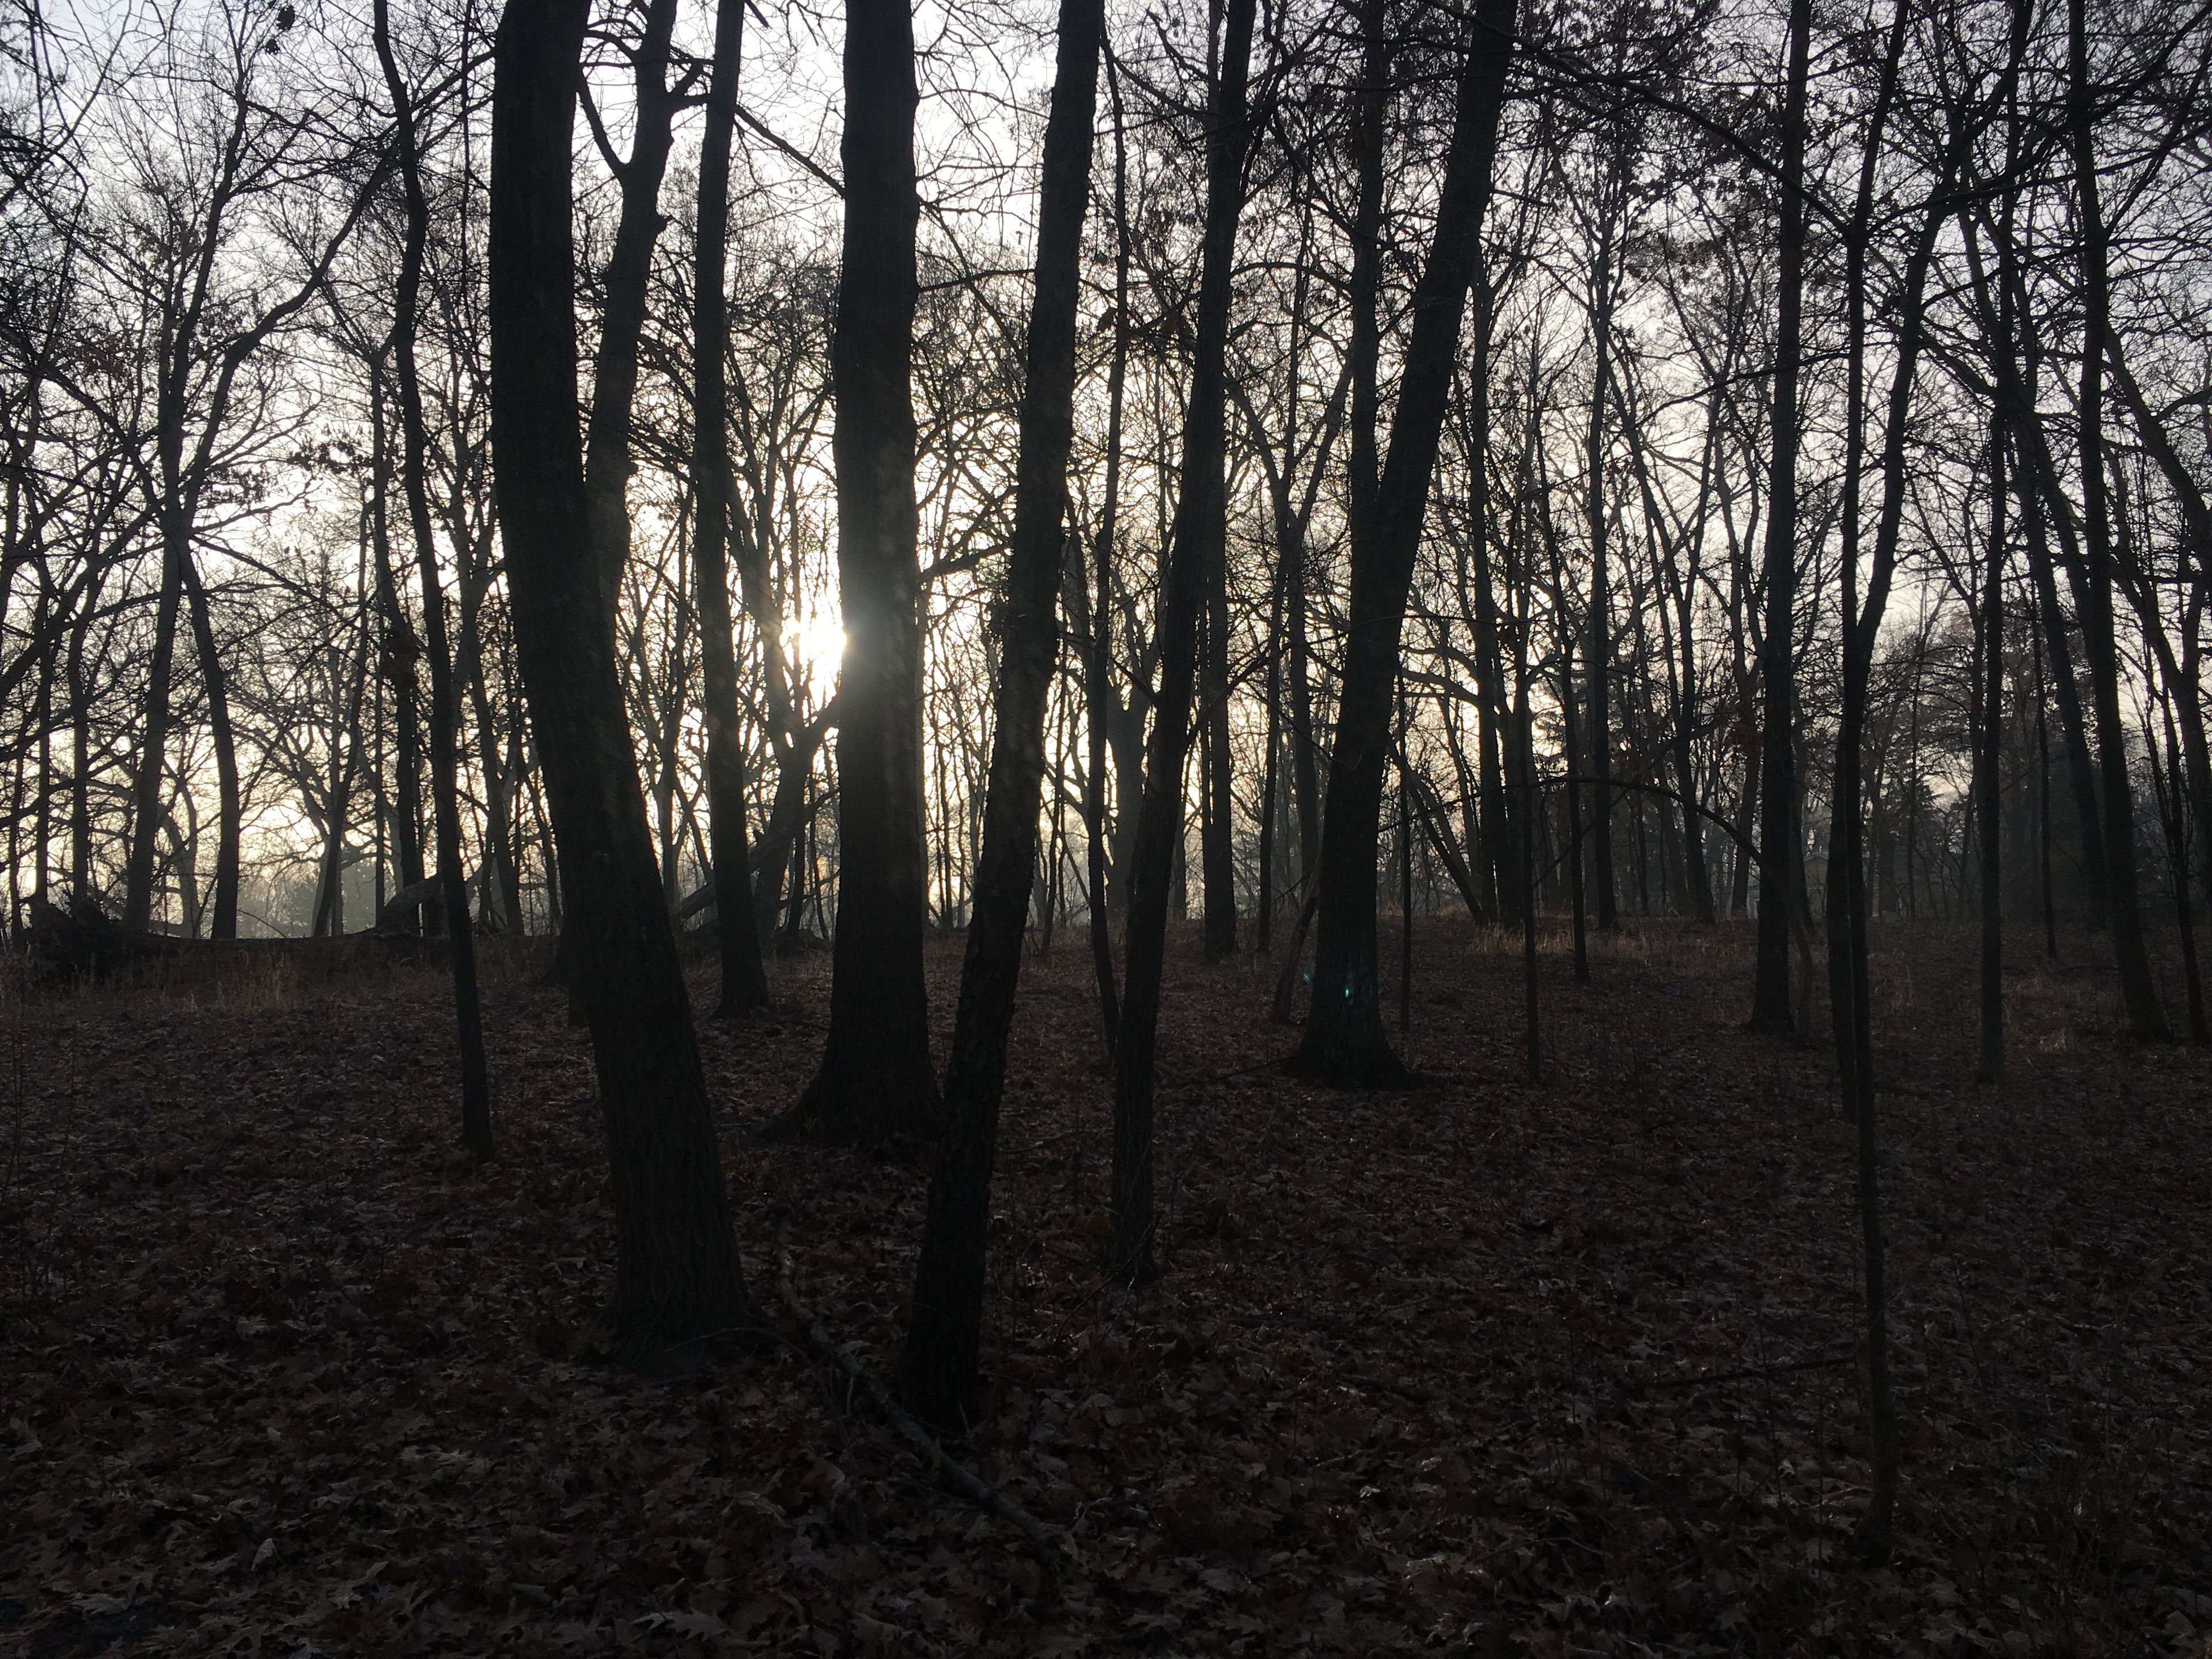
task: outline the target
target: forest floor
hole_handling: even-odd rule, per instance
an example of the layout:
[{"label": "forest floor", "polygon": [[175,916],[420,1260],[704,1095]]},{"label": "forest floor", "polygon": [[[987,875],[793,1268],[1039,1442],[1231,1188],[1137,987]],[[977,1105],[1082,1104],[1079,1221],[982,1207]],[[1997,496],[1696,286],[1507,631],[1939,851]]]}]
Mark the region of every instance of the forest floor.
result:
[{"label": "forest floor", "polygon": [[[1081,937],[1030,959],[1006,1095],[986,1343],[990,1414],[965,1456],[1071,1541],[1082,1578],[1051,1587],[1018,1535],[961,1504],[794,1345],[669,1381],[628,1375],[594,1358],[613,1246],[586,1043],[518,957],[488,951],[487,1019],[501,1160],[473,1171],[459,1158],[447,990],[434,969],[244,968],[199,988],[86,992],[0,1006],[7,1188],[0,1196],[0,1653],[337,1654],[1829,1653],[2200,1656],[2212,1651],[2212,1069],[2203,1052],[2127,1043],[2094,939],[2008,976],[2014,1081],[1974,1085],[1972,947],[1960,932],[1885,930],[1874,968],[1904,1466],[1897,1557],[1869,1571],[1851,1553],[1866,1483],[1856,1189],[1827,1054],[1746,1036],[1748,932],[1638,923],[1595,949],[1595,984],[1577,989],[1553,940],[1543,962],[1547,1081],[1525,1081],[1517,944],[1449,918],[1420,923],[1411,1054],[1430,1081],[1410,1095],[1330,1095],[1276,1073],[1296,1034],[1267,1021],[1272,975],[1248,960],[1208,969],[1177,939],[1162,1033],[1162,1280],[1139,1293],[1103,1286],[1092,1262],[1108,1176],[1109,1093]],[[745,1129],[793,1099],[817,1058],[829,963],[821,951],[777,967],[778,1014],[702,1036],[749,1274],[763,1291],[787,1248],[803,1300],[881,1375],[895,1362],[927,1182],[919,1164],[754,1145]],[[933,946],[934,1012],[948,1025],[959,957]]]}]

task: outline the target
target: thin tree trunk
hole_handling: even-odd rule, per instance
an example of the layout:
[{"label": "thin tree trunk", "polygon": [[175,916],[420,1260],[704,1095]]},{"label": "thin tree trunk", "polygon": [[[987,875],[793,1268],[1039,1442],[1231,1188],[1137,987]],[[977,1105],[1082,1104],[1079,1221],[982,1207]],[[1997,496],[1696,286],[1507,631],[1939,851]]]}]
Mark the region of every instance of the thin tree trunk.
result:
[{"label": "thin tree trunk", "polygon": [[146,691],[140,754],[133,781],[130,848],[126,862],[123,927],[141,933],[151,927],[155,860],[162,820],[161,788],[172,707],[175,635],[183,595],[187,531],[167,503],[159,515],[163,559]]},{"label": "thin tree trunk", "polygon": [[1108,858],[1105,792],[1109,721],[1119,710],[1111,708],[1113,566],[1120,495],[1121,453],[1129,329],[1130,237],[1127,216],[1126,138],[1118,75],[1110,50],[1106,50],[1106,70],[1113,122],[1115,275],[1113,348],[1109,373],[1104,495],[1098,530],[1091,548],[1094,596],[1087,608],[1085,679],[1086,766],[1085,812],[1089,938],[1105,1049],[1111,1057],[1121,1019],[1108,903]]},{"label": "thin tree trunk", "polygon": [[742,45],[744,0],[717,0],[714,55],[700,163],[693,279],[695,575],[700,610],[710,838],[708,880],[714,892],[720,974],[718,1017],[735,1016],[768,1006],[769,1000],[750,881],[744,761],[740,732],[733,623],[727,581],[730,478],[725,377],[726,302],[725,291],[730,166]]},{"label": "thin tree trunk", "polygon": [[[1951,133],[1904,276],[1881,459],[1882,492],[1863,604],[1858,602],[1853,564],[1842,567],[1843,677],[1834,775],[1829,881],[1841,889],[1831,901],[1831,1011],[1844,1100],[1856,1125],[1858,1195],[1861,1215],[1871,1440],[1872,1491],[1860,1530],[1861,1548],[1873,1560],[1889,1554],[1899,1454],[1895,1407],[1889,1378],[1869,957],[1870,925],[1864,872],[1863,789],[1864,734],[1872,660],[1897,559],[1909,483],[1906,465],[1911,395],[1923,337],[1926,288],[1939,232],[1949,212],[1949,190],[1976,129],[1954,112]],[[1793,75],[1802,79],[1811,21],[1810,0],[1797,0],[1793,24]],[[1891,38],[1902,39],[1901,18]],[[1839,954],[1845,971],[1834,969]]]},{"label": "thin tree trunk", "polygon": [[1117,1277],[1140,1282],[1154,1278],[1152,1132],[1156,1045],[1167,917],[1182,833],[1194,662],[1209,547],[1224,533],[1225,361],[1234,240],[1243,204],[1243,167],[1249,137],[1247,89],[1255,0],[1227,0],[1221,58],[1206,111],[1207,191],[1190,394],[1183,423],[1181,485],[1155,627],[1160,678],[1129,871],[1124,998],[1116,1042],[1114,1146],[1108,1265]]},{"label": "thin tree trunk", "polygon": [[188,547],[182,564],[185,595],[207,701],[210,738],[216,764],[218,791],[217,839],[209,938],[218,940],[236,939],[240,870],[241,793],[234,727],[230,714],[227,676],[221,659],[204,585]]},{"label": "thin tree trunk", "polygon": [[2005,1068],[2002,971],[2001,763],[2002,751],[2003,631],[2002,583],[2007,538],[2004,429],[2001,414],[1993,422],[1990,435],[1990,526],[1983,605],[1983,716],[1974,781],[1980,807],[1980,1050],[1978,1074],[1985,1083],[2000,1081]]},{"label": "thin tree trunk", "polygon": [[428,201],[422,185],[413,104],[390,45],[387,0],[374,0],[373,14],[378,54],[395,112],[395,133],[406,208],[406,230],[397,285],[392,346],[402,422],[402,478],[416,553],[431,686],[431,750],[435,834],[459,1048],[462,1144],[479,1160],[493,1156],[489,1086],[471,924],[464,873],[459,807],[458,700],[447,634],[445,602],[433,534],[425,462],[426,429],[415,347],[421,280],[429,226]]},{"label": "thin tree trunk", "polygon": [[620,211],[605,275],[605,295],[586,447],[586,511],[601,562],[605,602],[612,615],[632,538],[626,492],[631,467],[633,413],[653,251],[662,224],[658,198],[671,145],[677,100],[665,82],[678,0],[647,0],[641,39],[633,56],[635,123],[629,155],[619,170]]},{"label": "thin tree trunk", "polygon": [[1596,878],[1595,919],[1600,932],[1611,933],[1619,927],[1612,835],[1613,799],[1610,784],[1613,623],[1607,528],[1605,407],[1607,395],[1614,297],[1613,276],[1615,184],[1610,176],[1599,185],[1605,193],[1590,263],[1589,301],[1593,381],[1585,444],[1586,489],[1585,516],[1592,562],[1592,580],[1587,653],[1592,785],[1592,863]]},{"label": "thin tree trunk", "polygon": [[1800,427],[1798,400],[1807,233],[1804,188],[1807,86],[1810,23],[1808,0],[1793,0],[1790,61],[1783,125],[1777,337],[1771,394],[1771,456],[1764,562],[1765,612],[1760,667],[1764,696],[1759,836],[1760,892],[1751,1030],[1779,1036],[1796,1033],[1790,973],[1790,912],[1797,897],[1791,886],[1800,873],[1795,731],[1796,714],[1795,655]]},{"label": "thin tree trunk", "polygon": [[2114,633],[2112,536],[2107,507],[2102,422],[2103,370],[2109,324],[2108,238],[2100,205],[2094,149],[2094,106],[2087,44],[2086,0],[2071,0],[2069,8],[2069,129],[2081,222],[2084,333],[2078,405],[2087,587],[2081,618],[2097,721],[2106,891],[2115,961],[2130,1030],[2139,1038],[2170,1042],[2172,1034],[2158,996],[2142,932],[2127,737],[2119,706],[2118,653]]},{"label": "thin tree trunk", "polygon": [[[422,649],[402,601],[392,564],[389,529],[388,492],[392,470],[381,359],[371,366],[372,453],[371,538],[379,608],[385,620],[379,671],[392,687],[394,712],[394,798],[389,804],[397,891],[420,885],[424,878],[420,830],[420,721],[416,667]],[[419,927],[419,918],[411,909],[400,924],[410,933]]]},{"label": "thin tree trunk", "polygon": [[1081,233],[1089,191],[1097,61],[1103,26],[1103,0],[1063,0],[1040,188],[1038,248],[1020,416],[1015,517],[1003,619],[1003,648],[982,848],[945,1094],[945,1132],[933,1179],[898,1388],[902,1401],[924,1421],[955,1427],[974,1420],[996,1130],[1036,846],[1043,762],[1042,728],[1058,643],[1057,595],[1064,571],[1062,528],[1067,512],[1067,461],[1072,440]]}]

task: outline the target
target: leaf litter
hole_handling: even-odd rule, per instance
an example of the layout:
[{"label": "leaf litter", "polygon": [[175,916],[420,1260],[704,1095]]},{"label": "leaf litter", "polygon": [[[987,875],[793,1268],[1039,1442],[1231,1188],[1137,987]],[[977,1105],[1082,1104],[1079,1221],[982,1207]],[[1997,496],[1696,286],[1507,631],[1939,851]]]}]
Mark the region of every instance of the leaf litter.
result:
[{"label": "leaf litter", "polygon": [[[1110,1091],[1082,940],[1029,953],[1004,1109],[986,1333],[987,1417],[960,1455],[1067,1540],[1085,1574],[1055,1587],[1012,1532],[950,1497],[797,1343],[655,1380],[600,1361],[612,1236],[586,1039],[513,945],[488,951],[487,1018],[501,1160],[474,1170],[458,1154],[446,989],[427,968],[286,975],[11,1004],[0,1375],[0,1652],[91,1654],[1648,1654],[2203,1655],[2212,1651],[2212,1243],[2206,1057],[2126,1042],[2084,939],[2069,973],[2030,963],[2008,979],[2014,1078],[1999,1090],[1973,1084],[1971,951],[1949,932],[1890,930],[1877,963],[1887,1211],[1905,1458],[1897,1557],[1868,1571],[1851,1550],[1866,1486],[1855,1185],[1827,1056],[1742,1033],[1747,934],[1647,922],[1597,945],[1592,988],[1544,958],[1545,1083],[1524,1076],[1517,941],[1437,919],[1419,927],[1411,1094],[1334,1095],[1279,1076],[1269,967],[1173,958],[1161,1043],[1159,1284],[1133,1294],[1103,1284],[1094,1264],[1110,1170]],[[819,1054],[829,963],[819,952],[780,965],[775,1015],[701,1031],[749,1275],[763,1309],[778,1251],[792,1251],[806,1305],[881,1376],[895,1366],[926,1194],[926,1163],[756,1146],[744,1131],[793,1097]],[[932,1005],[948,1023],[959,952],[934,947]]]}]

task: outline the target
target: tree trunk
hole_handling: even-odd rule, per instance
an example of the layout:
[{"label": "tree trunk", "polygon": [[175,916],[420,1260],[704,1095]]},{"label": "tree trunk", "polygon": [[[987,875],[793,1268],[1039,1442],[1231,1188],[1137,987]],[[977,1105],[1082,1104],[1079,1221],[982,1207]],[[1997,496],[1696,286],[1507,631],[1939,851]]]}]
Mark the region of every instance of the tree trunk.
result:
[{"label": "tree trunk", "polygon": [[974,1420],[995,1136],[1038,827],[1045,708],[1058,645],[1057,611],[1072,434],[1081,231],[1089,191],[1097,60],[1103,28],[1103,0],[1062,0],[1054,83],[1042,157],[1036,276],[1020,414],[1015,522],[1006,583],[1000,670],[983,839],[945,1097],[945,1131],[933,1181],[899,1382],[900,1397],[924,1421],[956,1427]]},{"label": "tree trunk", "polygon": [[122,927],[136,933],[149,931],[152,919],[155,867],[162,820],[161,787],[172,705],[175,635],[182,599],[188,531],[166,503],[159,517],[163,559],[146,691],[140,755],[133,780],[131,842],[126,865]]},{"label": "tree trunk", "polygon": [[2128,583],[2148,635],[2161,656],[2161,670],[2179,706],[2179,734],[2186,758],[2187,791],[2198,837],[2200,873],[2212,883],[2212,744],[2208,744],[2203,695],[2197,669],[2200,635],[2197,628],[2208,588],[2212,588],[2212,509],[2193,475],[2181,459],[2160,418],[2148,404],[2126,367],[2117,333],[2106,339],[2110,368],[2138,430],[2180,505],[2197,568],[2190,618],[2182,627],[2179,661],[2156,616],[2154,588],[2138,574]]},{"label": "tree trunk", "polygon": [[1606,193],[1590,262],[1589,301],[1593,382],[1585,445],[1587,529],[1592,559],[1592,585],[1587,651],[1592,785],[1592,862],[1596,879],[1595,918],[1599,931],[1610,933],[1619,927],[1612,836],[1611,726],[1612,608],[1607,531],[1605,408],[1607,399],[1614,297],[1613,273],[1616,185],[1610,175],[1599,186]]},{"label": "tree trunk", "polygon": [[2139,896],[2133,800],[2128,766],[2127,737],[2119,704],[2118,651],[2114,635],[2112,558],[2102,430],[2103,368],[2109,325],[2108,238],[2100,206],[2094,149],[2094,113],[2087,42],[2086,0],[2071,0],[2069,9],[2069,125],[2081,222],[2084,331],[2078,407],[2087,588],[2080,616],[2097,720],[2106,894],[2116,967],[2130,1030],[2139,1038],[2168,1042],[2172,1036],[2159,1000],[2143,936]]},{"label": "tree trunk", "polygon": [[1780,261],[1777,334],[1771,396],[1771,477],[1764,557],[1765,617],[1761,642],[1763,694],[1759,857],[1760,891],[1752,1030],[1786,1036],[1796,1030],[1790,980],[1790,911],[1797,896],[1792,885],[1801,872],[1794,730],[1796,718],[1795,647],[1800,428],[1798,386],[1802,352],[1802,319],[1807,234],[1804,196],[1808,38],[1810,24],[1805,0],[1794,0],[1790,61],[1784,120],[1779,235]]},{"label": "tree trunk", "polygon": [[725,377],[726,302],[725,290],[730,165],[742,44],[744,0],[717,0],[714,56],[699,169],[693,293],[695,574],[700,611],[709,820],[709,883],[714,891],[720,979],[717,1016],[734,1016],[766,1007],[769,1000],[750,881],[744,753],[740,734],[734,633],[727,579],[730,478]]},{"label": "tree trunk", "polygon": [[586,0],[508,0],[495,42],[489,272],[495,474],[520,662],[562,867],[563,899],[575,955],[574,982],[589,1023],[611,1157],[618,1255],[614,1319],[619,1341],[636,1356],[734,1328],[748,1318],[713,1122],[670,919],[660,900],[604,597],[603,568],[586,520],[576,391],[571,148]]},{"label": "tree trunk", "polygon": [[1226,350],[1234,240],[1243,204],[1243,167],[1249,138],[1247,88],[1255,0],[1227,0],[1219,70],[1210,94],[1206,123],[1207,189],[1191,388],[1183,425],[1181,483],[1155,628],[1160,678],[1129,870],[1124,997],[1115,1048],[1115,1127],[1108,1267],[1118,1277],[1140,1282],[1154,1277],[1152,1145],[1155,1053],[1167,918],[1182,832],[1194,661],[1209,546],[1224,534]]},{"label": "tree trunk", "polygon": [[[416,668],[421,647],[403,604],[392,566],[387,503],[392,468],[385,412],[384,382],[380,362],[371,366],[372,459],[371,532],[378,606],[385,620],[379,671],[392,684],[394,708],[394,799],[389,804],[397,889],[419,884],[424,877],[418,805],[420,796],[420,726]],[[420,923],[411,912],[405,925],[411,933]]]},{"label": "tree trunk", "polygon": [[670,148],[677,100],[665,84],[678,0],[651,0],[645,5],[641,37],[633,56],[635,124],[629,155],[618,172],[620,211],[605,275],[605,295],[586,447],[586,519],[600,556],[605,604],[612,615],[632,538],[626,491],[631,466],[633,413],[653,251],[662,224],[658,197]]},{"label": "tree trunk", "polygon": [[923,956],[927,902],[920,692],[919,577],[911,375],[918,205],[912,147],[916,96],[911,12],[903,0],[851,0],[844,51],[846,118],[842,143],[846,216],[840,291],[832,337],[839,577],[846,636],[839,696],[839,880],[829,1027],[821,1068],[799,1102],[770,1127],[780,1136],[838,1145],[871,1144],[893,1135],[934,1133],[939,1101],[929,1054]]},{"label": "tree trunk", "polygon": [[460,1058],[462,1141],[479,1160],[493,1156],[489,1088],[471,923],[463,869],[459,799],[459,706],[447,625],[446,606],[433,532],[425,462],[426,428],[415,349],[417,306],[429,224],[412,102],[392,53],[389,35],[387,0],[374,0],[373,14],[377,50],[395,112],[395,131],[406,210],[406,229],[397,287],[392,345],[402,421],[402,479],[416,554],[431,686],[431,744],[434,814]]},{"label": "tree trunk", "polygon": [[1403,619],[1457,356],[1462,319],[1476,264],[1516,22],[1516,0],[1481,0],[1462,46],[1453,127],[1431,244],[1413,295],[1412,327],[1376,507],[1376,535],[1364,557],[1354,549],[1345,670],[1325,811],[1313,999],[1296,1066],[1305,1073],[1341,1086],[1402,1086],[1413,1079],[1389,1045],[1382,1017],[1376,964],[1376,842]]},{"label": "tree trunk", "polygon": [[210,736],[216,765],[218,789],[217,841],[209,938],[217,940],[236,939],[241,848],[241,794],[234,726],[230,714],[227,677],[220,656],[205,589],[189,546],[182,563],[185,593],[207,701]]},{"label": "tree trunk", "polygon": [[1124,115],[1116,68],[1109,53],[1105,64],[1113,122],[1115,262],[1114,337],[1109,375],[1104,500],[1092,550],[1093,595],[1087,606],[1085,681],[1086,771],[1084,810],[1086,840],[1086,891],[1089,939],[1106,1053],[1111,1057],[1121,1018],[1110,933],[1105,789],[1109,722],[1121,713],[1111,685],[1113,568],[1120,492],[1121,457],[1129,327],[1130,237],[1127,215],[1127,177]]},{"label": "tree trunk", "polygon": [[[1923,347],[1926,288],[1940,228],[1948,215],[1951,183],[1965,158],[1974,125],[1953,112],[1953,129],[1905,272],[1897,331],[1895,367],[1887,403],[1881,464],[1883,489],[1864,601],[1857,604],[1855,569],[1846,562],[1841,574],[1844,650],[1833,789],[1830,868],[1832,927],[1830,988],[1839,1077],[1846,1108],[1856,1121],[1871,1433],[1872,1491],[1860,1530],[1862,1549],[1876,1562],[1889,1555],[1899,1452],[1895,1410],[1889,1379],[1869,958],[1870,926],[1864,870],[1862,781],[1865,725],[1872,661],[1897,559],[1906,497],[1908,424],[1914,379]],[[1811,23],[1810,0],[1795,0],[1792,29],[1793,74],[1800,125],[1807,40]],[[1878,121],[1869,142],[1881,142]]]},{"label": "tree trunk", "polygon": [[2007,537],[2004,427],[2000,414],[1990,432],[1990,527],[1981,619],[1983,647],[1982,726],[1975,763],[1975,788],[1980,809],[1980,1079],[1991,1083],[2002,1080],[2005,1062],[2003,1018],[2001,775],[2003,725],[2003,580]]}]

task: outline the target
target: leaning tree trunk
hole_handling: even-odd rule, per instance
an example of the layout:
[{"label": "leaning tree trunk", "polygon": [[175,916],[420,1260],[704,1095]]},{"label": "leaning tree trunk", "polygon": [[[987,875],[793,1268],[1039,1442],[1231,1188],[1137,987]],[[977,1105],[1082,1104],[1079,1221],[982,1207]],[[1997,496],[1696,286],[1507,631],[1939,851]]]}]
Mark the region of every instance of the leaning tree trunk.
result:
[{"label": "leaning tree trunk", "polygon": [[733,1016],[768,1006],[769,995],[750,884],[744,753],[738,726],[737,667],[727,571],[730,481],[725,377],[726,281],[729,175],[744,20],[743,0],[718,0],[712,73],[700,161],[693,297],[695,576],[700,611],[709,820],[710,884],[714,893],[720,981],[717,1015]]},{"label": "leaning tree trunk", "polygon": [[1067,459],[1072,440],[1081,229],[1089,192],[1097,68],[1103,28],[1103,0],[1062,0],[1055,81],[1045,137],[1040,193],[1037,262],[1020,418],[1014,529],[1003,614],[1003,650],[982,843],[945,1097],[945,1133],[931,1188],[898,1390],[908,1407],[924,1420],[953,1427],[974,1420],[992,1175],[999,1110],[1036,842],[1043,761],[1042,726],[1058,644],[1056,599],[1063,572],[1061,526],[1067,513]]},{"label": "leaning tree trunk", "polygon": [[1478,256],[1515,27],[1516,0],[1481,0],[1463,45],[1452,131],[1431,248],[1413,296],[1413,320],[1368,556],[1352,561],[1344,675],[1324,811],[1314,988],[1304,1037],[1293,1064],[1307,1075],[1344,1086],[1403,1086],[1412,1078],[1390,1046],[1382,1018],[1377,960],[1376,850],[1399,665],[1401,633],[1456,358],[1461,324]]},{"label": "leaning tree trunk", "polygon": [[839,873],[829,1027],[820,1070],[798,1103],[770,1126],[775,1135],[845,1146],[935,1132],[940,1112],[929,1053],[923,957],[927,901],[921,733],[918,525],[914,489],[916,433],[910,392],[918,209],[913,145],[917,98],[911,12],[904,0],[851,0],[844,51],[846,121],[842,146],[847,219],[832,348],[840,587],[846,635],[839,694]]},{"label": "leaning tree trunk", "polygon": [[426,424],[415,348],[421,281],[429,226],[412,102],[391,47],[387,0],[374,0],[373,16],[377,51],[395,112],[395,131],[405,204],[405,233],[397,286],[392,344],[402,422],[402,479],[416,554],[431,687],[431,754],[438,872],[452,975],[460,1060],[462,1141],[480,1160],[493,1155],[488,1077],[471,922],[464,875],[459,802],[459,707],[442,587],[434,539],[426,472]]},{"label": "leaning tree trunk", "polygon": [[1155,627],[1161,675],[1130,859],[1121,1023],[1117,1035],[1109,1267],[1117,1276],[1139,1282],[1154,1278],[1152,1135],[1156,1047],[1167,917],[1181,827],[1197,630],[1208,546],[1224,534],[1226,350],[1234,240],[1243,204],[1243,166],[1249,138],[1247,88],[1255,0],[1227,0],[1219,72],[1209,96],[1206,125],[1207,191],[1191,386],[1182,433],[1182,480]]},{"label": "leaning tree trunk", "polygon": [[665,82],[678,0],[650,0],[644,9],[643,32],[633,59],[635,122],[630,154],[619,175],[621,207],[605,274],[605,299],[586,447],[586,512],[601,562],[605,602],[613,613],[632,538],[626,490],[631,468],[633,413],[654,247],[662,225],[658,198],[671,146],[677,98]]},{"label": "leaning tree trunk", "polygon": [[571,147],[586,0],[509,0],[495,40],[489,263],[493,453],[517,650],[562,866],[562,896],[573,946],[574,985],[589,1024],[611,1157],[618,1255],[614,1316],[618,1340],[634,1355],[737,1328],[749,1316],[705,1085],[670,919],[660,897],[595,546],[586,525],[584,476],[578,448]]}]

